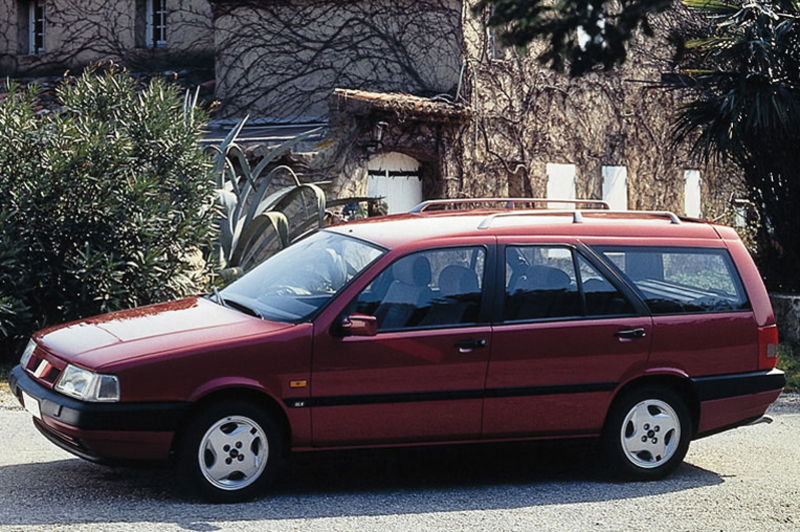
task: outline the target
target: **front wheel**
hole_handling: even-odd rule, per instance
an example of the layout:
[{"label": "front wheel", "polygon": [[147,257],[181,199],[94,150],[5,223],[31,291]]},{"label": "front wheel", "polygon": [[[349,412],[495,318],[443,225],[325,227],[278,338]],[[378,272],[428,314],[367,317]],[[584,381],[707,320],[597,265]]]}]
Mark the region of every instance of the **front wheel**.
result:
[{"label": "front wheel", "polygon": [[680,396],[670,389],[657,387],[646,387],[626,393],[613,404],[603,434],[604,453],[611,473],[617,477],[642,480],[650,480],[664,477],[678,467],[687,452],[692,430],[690,415],[685,403]]},{"label": "front wheel", "polygon": [[185,487],[214,502],[236,502],[250,498],[274,479],[284,456],[284,443],[279,427],[262,409],[250,403],[235,401],[226,401],[212,405],[197,415],[187,428],[180,442],[178,452],[178,468]]}]

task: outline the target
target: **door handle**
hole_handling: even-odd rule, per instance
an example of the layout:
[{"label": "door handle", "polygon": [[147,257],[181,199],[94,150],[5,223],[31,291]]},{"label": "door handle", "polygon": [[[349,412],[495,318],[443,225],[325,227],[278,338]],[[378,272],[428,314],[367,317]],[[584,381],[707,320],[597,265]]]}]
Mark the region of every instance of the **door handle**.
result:
[{"label": "door handle", "polygon": [[486,339],[469,339],[465,340],[459,341],[453,345],[462,353],[466,353],[470,352],[474,349],[486,347],[488,343]]},{"label": "door handle", "polygon": [[646,332],[644,328],[635,328],[633,329],[626,329],[620,330],[614,333],[614,336],[623,339],[637,339],[642,338],[646,336]]}]

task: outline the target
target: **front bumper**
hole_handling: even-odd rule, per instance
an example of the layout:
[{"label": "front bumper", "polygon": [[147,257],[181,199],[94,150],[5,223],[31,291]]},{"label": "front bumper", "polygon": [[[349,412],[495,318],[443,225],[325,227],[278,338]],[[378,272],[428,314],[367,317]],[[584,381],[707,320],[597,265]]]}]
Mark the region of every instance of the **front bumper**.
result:
[{"label": "front bumper", "polygon": [[97,462],[133,461],[162,461],[168,458],[174,435],[188,414],[189,404],[181,402],[127,403],[89,403],[70,398],[51,390],[35,381],[18,365],[12,370],[9,380],[10,388],[22,403],[22,391],[38,402],[41,418],[34,417],[34,423],[37,429],[54,444],[80,457]]}]

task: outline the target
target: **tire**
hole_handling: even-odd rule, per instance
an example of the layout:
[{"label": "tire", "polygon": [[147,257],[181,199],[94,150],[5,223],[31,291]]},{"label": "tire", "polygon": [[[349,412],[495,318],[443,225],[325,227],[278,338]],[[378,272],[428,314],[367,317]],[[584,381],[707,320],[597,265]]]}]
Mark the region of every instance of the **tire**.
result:
[{"label": "tire", "polygon": [[280,471],[285,461],[285,439],[279,426],[263,409],[251,403],[242,401],[224,401],[211,405],[198,413],[190,422],[179,441],[177,453],[177,469],[185,489],[211,502],[228,503],[238,502],[252,498],[273,481]]},{"label": "tire", "polygon": [[691,417],[684,400],[672,389],[660,387],[643,387],[626,393],[613,403],[603,433],[603,450],[608,471],[615,478],[634,480],[653,480],[662,478],[677,468],[685,457],[692,435]]}]

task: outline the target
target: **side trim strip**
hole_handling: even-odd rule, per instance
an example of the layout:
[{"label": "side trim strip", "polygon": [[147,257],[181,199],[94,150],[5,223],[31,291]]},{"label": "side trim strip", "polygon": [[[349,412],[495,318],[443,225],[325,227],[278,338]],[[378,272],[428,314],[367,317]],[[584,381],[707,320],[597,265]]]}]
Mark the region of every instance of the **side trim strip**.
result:
[{"label": "side trim strip", "polygon": [[776,369],[771,370],[728,375],[693,378],[691,380],[695,387],[700,401],[706,401],[746,395],[780,389],[785,386],[786,381],[784,372]]},{"label": "side trim strip", "polygon": [[295,408],[302,407],[315,407],[395,403],[404,403],[430,401],[459,400],[510,397],[547,395],[562,394],[587,393],[613,390],[618,384],[614,382],[602,382],[598,383],[570,384],[565,385],[501,388],[481,390],[438,391],[385,394],[335,396],[295,399],[285,399],[285,404],[289,407]]},{"label": "side trim strip", "polygon": [[596,392],[611,391],[615,389],[618,383],[614,382],[600,382],[594,383],[542,386],[529,387],[509,388],[487,389],[484,396],[488,398],[503,397],[532,396],[562,394],[587,393]]}]

